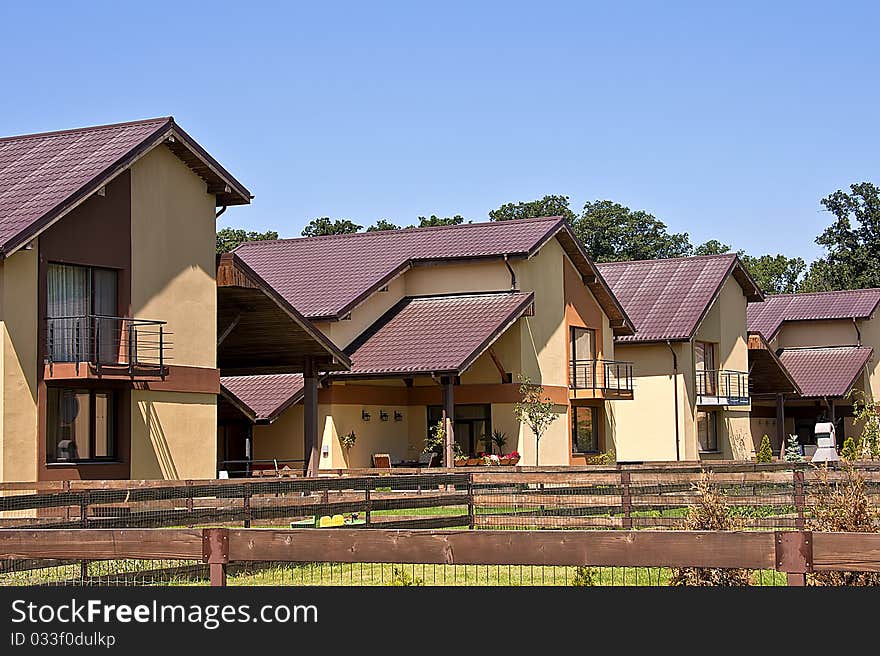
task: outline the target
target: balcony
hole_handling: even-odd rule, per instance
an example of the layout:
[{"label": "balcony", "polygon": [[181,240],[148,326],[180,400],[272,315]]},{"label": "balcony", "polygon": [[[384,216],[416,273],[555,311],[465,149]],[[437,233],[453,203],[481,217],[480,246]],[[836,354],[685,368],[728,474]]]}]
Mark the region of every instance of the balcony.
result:
[{"label": "balcony", "polygon": [[589,398],[632,399],[634,394],[633,377],[633,364],[628,362],[609,360],[589,359],[591,360],[570,360],[570,398]]},{"label": "balcony", "polygon": [[125,317],[117,317],[98,315],[47,317],[45,351],[46,378],[81,378],[85,377],[112,378],[163,378],[167,375],[170,345],[166,322]]},{"label": "balcony", "polygon": [[734,370],[697,370],[696,378],[697,405],[710,406],[746,406],[750,404],[749,385],[749,378],[748,373]]}]

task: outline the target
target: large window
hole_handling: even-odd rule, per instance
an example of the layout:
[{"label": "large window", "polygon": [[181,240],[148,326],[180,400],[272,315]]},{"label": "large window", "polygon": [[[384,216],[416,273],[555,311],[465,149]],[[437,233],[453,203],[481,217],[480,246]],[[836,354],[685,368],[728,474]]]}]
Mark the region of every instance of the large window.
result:
[{"label": "large window", "polygon": [[717,412],[710,411],[708,412],[699,411],[696,416],[697,422],[697,431],[699,443],[699,447],[701,451],[718,451],[717,428]]},{"label": "large window", "polygon": [[571,408],[573,413],[572,428],[572,452],[576,454],[587,453],[597,453],[599,449],[599,409],[595,407],[575,406]]},{"label": "large window", "polygon": [[117,271],[109,269],[50,263],[47,274],[47,303],[46,314],[49,324],[52,360],[58,362],[88,360],[95,354],[102,361],[113,361],[119,338],[117,321],[104,317],[115,317],[118,313],[117,293],[118,281]]},{"label": "large window", "polygon": [[[455,405],[454,418],[454,433],[455,441],[460,447],[463,453],[469,455],[475,455],[481,452],[492,453],[491,434],[491,406],[487,404],[465,404],[463,405]],[[442,418],[442,406],[428,406],[428,429],[431,430]]]},{"label": "large window", "polygon": [[707,342],[695,341],[694,346],[695,366],[697,378],[698,393],[713,396],[716,394],[715,368],[715,348],[714,344]]},{"label": "large window", "polygon": [[47,387],[47,462],[66,462],[112,460],[116,458],[116,396],[112,391]]}]

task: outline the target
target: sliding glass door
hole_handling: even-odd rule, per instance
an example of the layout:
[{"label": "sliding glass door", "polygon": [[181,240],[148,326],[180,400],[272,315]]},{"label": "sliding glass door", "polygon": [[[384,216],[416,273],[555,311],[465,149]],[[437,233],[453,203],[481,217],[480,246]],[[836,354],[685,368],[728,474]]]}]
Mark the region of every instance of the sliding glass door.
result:
[{"label": "sliding glass door", "polygon": [[117,362],[121,323],[115,318],[118,313],[117,294],[118,281],[116,270],[53,263],[49,263],[47,277],[47,311],[49,350],[53,362],[88,361],[94,359],[99,362]]}]

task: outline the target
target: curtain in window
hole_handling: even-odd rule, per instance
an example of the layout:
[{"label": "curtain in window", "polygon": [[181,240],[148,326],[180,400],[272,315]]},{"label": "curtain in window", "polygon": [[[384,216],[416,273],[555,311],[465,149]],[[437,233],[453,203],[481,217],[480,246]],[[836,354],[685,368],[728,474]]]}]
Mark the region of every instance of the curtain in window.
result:
[{"label": "curtain in window", "polygon": [[87,317],[91,311],[91,291],[90,270],[84,267],[56,264],[50,264],[48,268],[47,285],[47,314],[51,356],[54,362],[76,361],[78,353],[80,360],[84,360],[88,352],[89,332]]},{"label": "curtain in window", "polygon": [[117,271],[105,269],[94,269],[94,314],[98,316],[94,320],[96,335],[95,339],[98,352],[98,361],[102,363],[110,363],[119,361],[118,353],[119,333],[122,328],[122,323],[115,319],[117,312]]}]

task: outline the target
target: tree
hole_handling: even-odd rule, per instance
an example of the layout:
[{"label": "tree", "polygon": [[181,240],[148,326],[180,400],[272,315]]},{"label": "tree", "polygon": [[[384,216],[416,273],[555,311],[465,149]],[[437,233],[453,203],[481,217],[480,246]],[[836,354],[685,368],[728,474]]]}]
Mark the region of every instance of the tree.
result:
[{"label": "tree", "polygon": [[439,217],[435,215],[431,215],[430,217],[418,216],[419,223],[419,227],[427,227],[453,225],[463,224],[465,220],[464,217],[460,215],[456,215],[452,217]]},{"label": "tree", "polygon": [[555,216],[562,216],[570,225],[575,222],[577,215],[571,209],[569,205],[569,197],[561,195],[546,195],[541,199],[537,200],[503,204],[498,208],[489,212],[489,221],[500,221]]},{"label": "tree", "polygon": [[376,223],[370,226],[365,230],[368,232],[372,231],[376,231],[397,230],[401,228],[401,227],[385,219],[379,219]]},{"label": "tree", "polygon": [[803,456],[802,456],[797,434],[790,434],[786,442],[786,447],[784,456],[786,461],[791,462],[799,462],[803,461]]},{"label": "tree", "polygon": [[216,239],[216,253],[220,254],[228,252],[245,242],[250,241],[273,240],[278,239],[278,233],[274,231],[259,232],[227,227],[217,232]]},{"label": "tree", "polygon": [[700,245],[695,248],[693,254],[697,256],[716,255],[725,254],[731,252],[731,247],[717,240],[713,239]]},{"label": "tree", "polygon": [[876,256],[880,249],[880,188],[868,181],[850,185],[850,191],[837,190],[820,201],[824,208],[835,217],[834,222],[816,239],[816,243],[824,247],[828,253],[815,263],[807,276],[811,288],[826,289],[851,289],[880,287],[880,262]]},{"label": "tree", "polygon": [[302,231],[302,235],[308,237],[342,234],[349,234],[358,232],[362,227],[347,219],[343,219],[333,220],[328,217],[323,217],[312,220]]},{"label": "tree", "polygon": [[756,462],[761,463],[768,463],[772,462],[773,455],[772,454],[772,449],[769,437],[767,434],[763,435],[759,449],[756,455]]},{"label": "tree", "polygon": [[554,410],[554,405],[550,399],[544,395],[544,391],[542,385],[532,384],[529,377],[519,375],[521,400],[514,405],[514,413],[518,420],[527,424],[535,436],[536,448],[536,457],[535,466],[539,465],[539,447],[540,439],[553,421],[557,419],[559,415]]},{"label": "tree", "polygon": [[742,261],[762,290],[769,294],[796,293],[799,289],[799,280],[806,267],[804,260],[798,257],[790,258],[780,254],[775,255],[764,255],[756,257],[740,254]]},{"label": "tree", "polygon": [[633,210],[618,203],[606,200],[598,200],[585,204],[582,214],[574,223],[573,230],[592,258],[598,262],[638,260],[677,257],[689,255],[692,249],[687,233],[669,233],[665,224],[643,210]]}]

